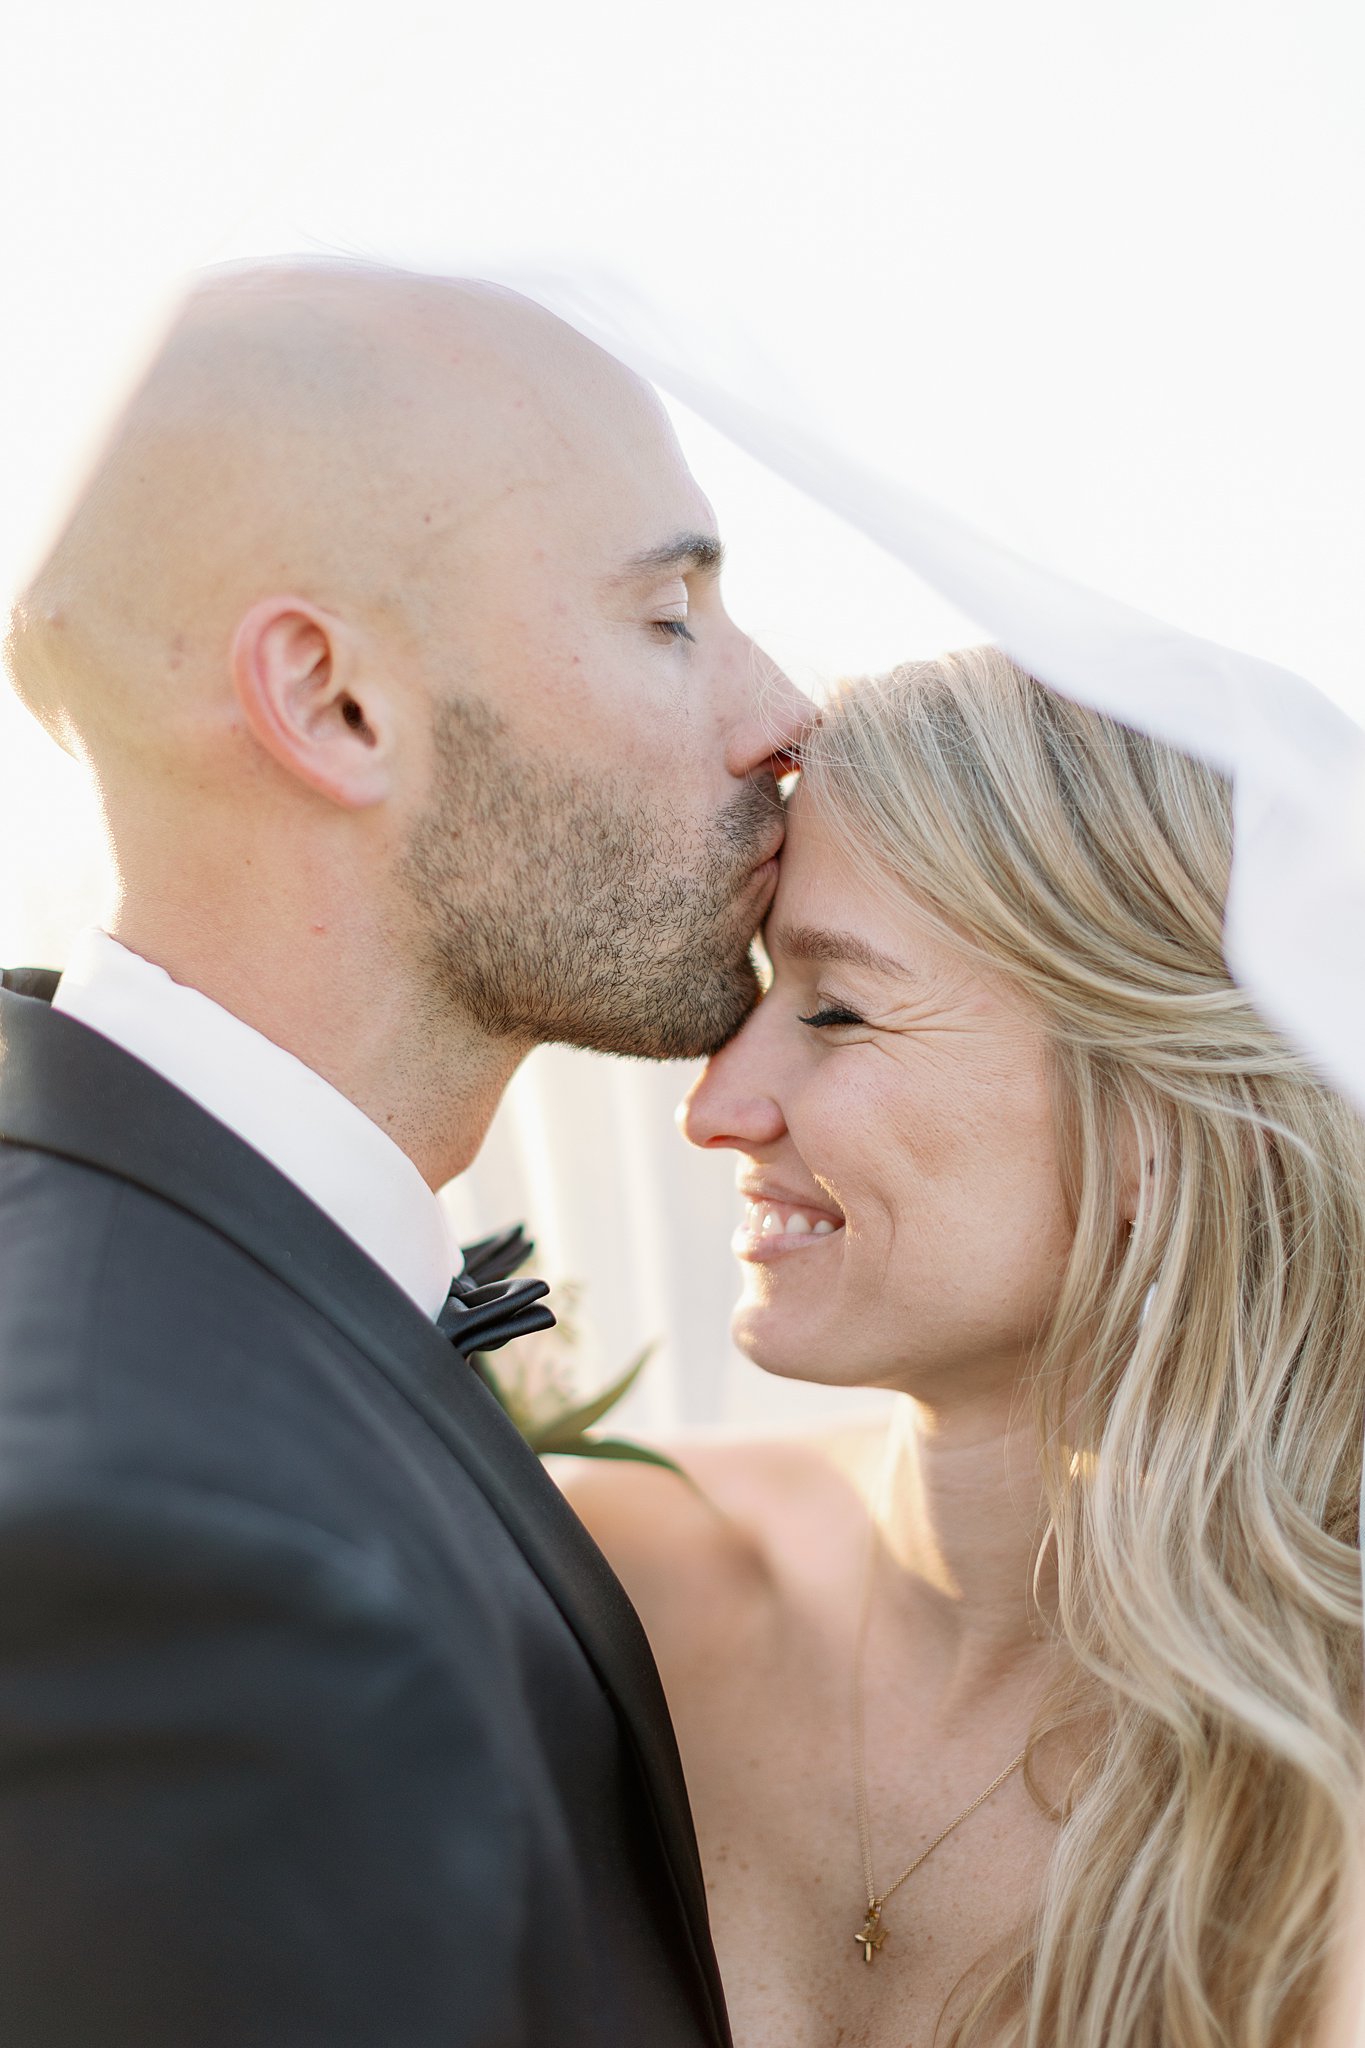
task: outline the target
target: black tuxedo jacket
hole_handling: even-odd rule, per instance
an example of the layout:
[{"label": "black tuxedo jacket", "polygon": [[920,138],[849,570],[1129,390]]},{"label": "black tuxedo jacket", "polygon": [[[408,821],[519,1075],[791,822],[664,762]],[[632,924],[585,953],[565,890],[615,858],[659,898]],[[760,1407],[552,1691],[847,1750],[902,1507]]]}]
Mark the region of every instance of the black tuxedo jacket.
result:
[{"label": "black tuxedo jacket", "polygon": [[0,995],[0,2043],[11,2048],[710,2048],[729,2042],[685,1790],[657,1674],[637,1618],[604,1560],[472,1370],[384,1273],[260,1155],[137,1060],[48,1005],[55,976],[10,974]]}]

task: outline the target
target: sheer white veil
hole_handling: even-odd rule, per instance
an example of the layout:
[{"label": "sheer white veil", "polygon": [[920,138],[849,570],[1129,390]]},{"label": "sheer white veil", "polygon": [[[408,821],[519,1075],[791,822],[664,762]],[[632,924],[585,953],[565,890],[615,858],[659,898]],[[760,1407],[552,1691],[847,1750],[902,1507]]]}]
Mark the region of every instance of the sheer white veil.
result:
[{"label": "sheer white veil", "polygon": [[[992,637],[1027,670],[1064,693],[1202,757],[1234,781],[1236,838],[1226,929],[1228,964],[1266,1012],[1365,1113],[1365,730],[1309,681],[1262,659],[1194,636],[1028,561],[923,497],[912,482],[878,472],[834,436],[814,430],[795,398],[775,404],[773,367],[729,343],[724,373],[715,375],[716,337],[693,333],[678,309],[650,304],[621,277],[586,271],[531,270],[519,261],[464,260],[439,264],[446,274],[482,275],[536,299],[614,354],[766,467],[867,536]],[[179,301],[176,281],[166,270],[122,280],[122,299],[106,308],[104,355],[89,341],[73,367],[70,414],[54,426],[46,472],[26,479],[31,502],[22,555],[0,563],[11,591],[56,530],[100,439],[99,429],[148,357]]]},{"label": "sheer white veil", "polygon": [[1234,786],[1235,850],[1226,924],[1228,965],[1266,1013],[1365,1113],[1365,730],[1306,679],[1256,657],[1199,638],[1027,561],[922,497],[911,483],[875,471],[848,450],[777,407],[757,381],[718,381],[701,367],[705,342],[690,342],[684,321],[650,306],[619,279],[530,273],[498,269],[497,279],[536,298],[816,501],[848,521],[976,622],[1031,674],[1073,698],[1194,754],[1230,777]]},{"label": "sheer white veil", "polygon": [[[649,304],[621,278],[584,272],[554,273],[486,260],[440,267],[493,279],[538,300],[622,360],[760,462],[870,538],[976,623],[1027,670],[1077,700],[1196,754],[1232,778],[1236,841],[1225,930],[1228,964],[1267,1014],[1365,1114],[1365,731],[1308,681],[1255,656],[1192,635],[1030,562],[923,497],[910,482],[880,472],[771,397],[775,381],[758,365],[730,362],[720,378],[710,371],[714,337],[692,335],[681,313]],[[163,276],[156,299],[145,285],[139,321],[126,321],[125,367],[144,357],[173,300]],[[64,470],[67,487],[88,458],[88,436],[77,458],[74,436]]]},{"label": "sheer white veil", "polygon": [[[1225,931],[1228,965],[1271,1020],[1365,1113],[1365,731],[1306,679],[1254,656],[1200,638],[1032,563],[923,497],[910,481],[885,474],[772,398],[773,383],[756,370],[713,375],[708,338],[689,335],[686,320],[647,304],[619,278],[533,272],[483,261],[460,270],[492,278],[540,301],[797,488],[865,534],[971,619],[1031,673],[1063,693],[1201,757],[1232,779],[1236,838]],[[129,366],[149,347],[148,290],[134,339],[124,351]],[[65,462],[68,482],[81,465],[73,454]],[[169,310],[170,293],[161,290],[157,312]]]}]

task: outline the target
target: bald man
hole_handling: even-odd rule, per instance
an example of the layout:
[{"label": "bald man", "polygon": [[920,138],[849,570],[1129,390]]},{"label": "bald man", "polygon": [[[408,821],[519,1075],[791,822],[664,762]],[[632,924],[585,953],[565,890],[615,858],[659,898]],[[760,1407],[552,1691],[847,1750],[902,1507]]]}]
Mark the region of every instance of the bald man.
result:
[{"label": "bald man", "polygon": [[486,1246],[457,1285],[435,1190],[469,1164],[518,1061],[545,1039],[640,1056],[700,1055],[726,1040],[756,1000],[748,943],[770,900],[783,821],[776,783],[809,708],[724,614],[715,523],[649,390],[545,312],[494,288],[297,265],[215,279],[185,306],[55,550],[13,615],[7,657],[21,699],[96,779],[118,886],[111,921],[82,937],[63,976],[9,973],[0,1007],[0,2026],[5,2048],[628,2048],[719,2048],[728,2038],[685,1793],[651,1656],[621,1588],[465,1359],[543,1322],[538,1286],[507,1280],[515,1252]]}]

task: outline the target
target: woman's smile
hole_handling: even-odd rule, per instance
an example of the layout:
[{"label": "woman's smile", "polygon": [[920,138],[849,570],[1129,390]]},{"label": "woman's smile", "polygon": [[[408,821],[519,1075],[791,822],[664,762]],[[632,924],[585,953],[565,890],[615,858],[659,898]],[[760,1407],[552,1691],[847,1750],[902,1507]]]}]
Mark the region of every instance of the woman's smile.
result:
[{"label": "woman's smile", "polygon": [[792,1253],[829,1247],[829,1240],[843,1233],[844,1218],[822,1198],[795,1195],[781,1188],[760,1186],[741,1178],[740,1191],[746,1198],[746,1213],[731,1242],[735,1257],[750,1263],[767,1263]]}]

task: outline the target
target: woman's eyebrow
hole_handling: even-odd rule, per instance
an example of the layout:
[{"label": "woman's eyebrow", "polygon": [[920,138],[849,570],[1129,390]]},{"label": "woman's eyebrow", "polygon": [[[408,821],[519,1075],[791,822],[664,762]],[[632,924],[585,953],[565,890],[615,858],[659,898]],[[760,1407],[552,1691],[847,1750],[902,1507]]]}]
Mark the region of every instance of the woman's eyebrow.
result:
[{"label": "woman's eyebrow", "polygon": [[908,979],[913,979],[912,969],[852,933],[825,928],[797,925],[772,929],[765,934],[765,944],[770,953],[775,950],[793,958],[811,961],[854,964],[882,974]]}]

